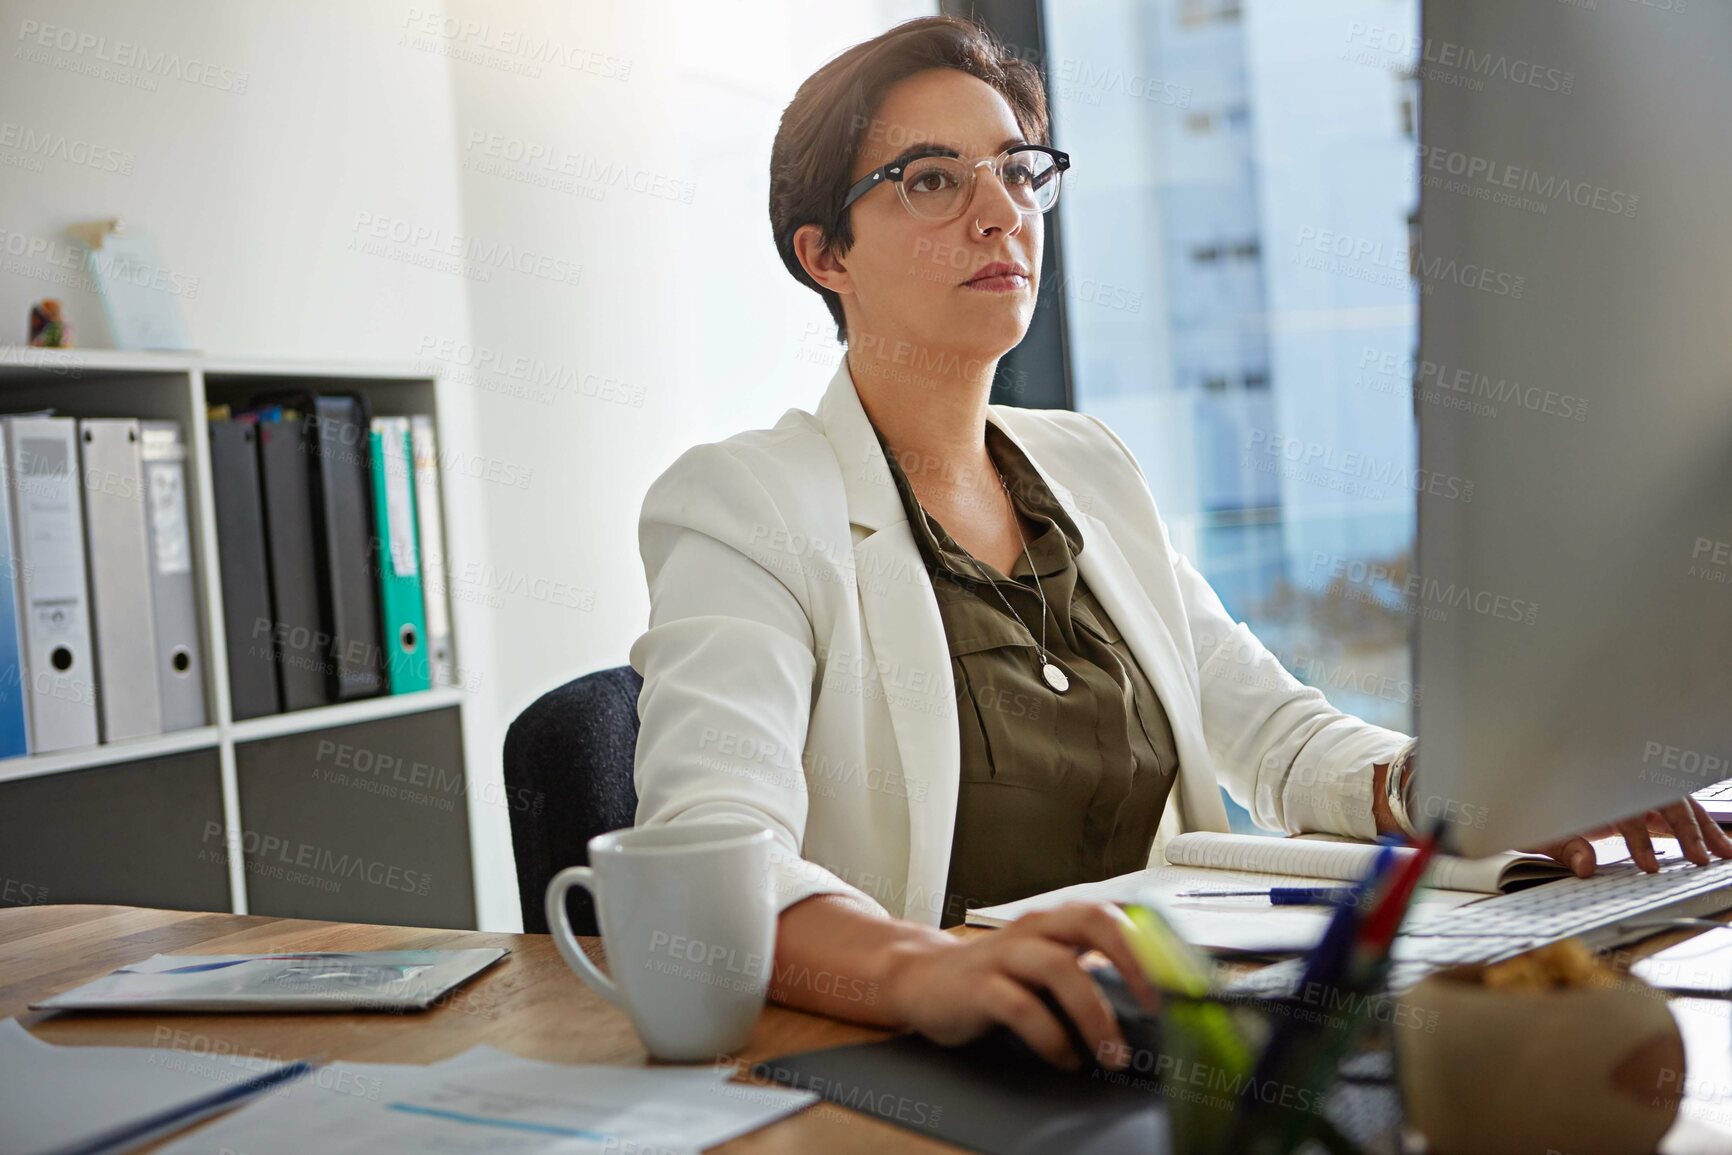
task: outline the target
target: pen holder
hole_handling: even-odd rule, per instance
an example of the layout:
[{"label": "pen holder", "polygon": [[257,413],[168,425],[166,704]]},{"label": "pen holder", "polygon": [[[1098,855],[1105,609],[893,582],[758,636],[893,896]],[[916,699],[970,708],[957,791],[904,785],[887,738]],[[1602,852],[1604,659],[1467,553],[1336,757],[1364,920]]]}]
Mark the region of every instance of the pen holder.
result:
[{"label": "pen holder", "polygon": [[[1333,990],[1282,998],[1258,998],[1225,994],[1194,998],[1165,994],[1161,1019],[1161,1092],[1167,1100],[1173,1151],[1178,1155],[1285,1155],[1311,1142],[1337,1155],[1359,1155],[1361,1149],[1326,1118],[1322,1111],[1343,1059],[1375,1037],[1388,1020],[1376,1012],[1377,1000],[1363,992]],[[1267,1055],[1271,1043],[1282,1048],[1278,1055]]]}]

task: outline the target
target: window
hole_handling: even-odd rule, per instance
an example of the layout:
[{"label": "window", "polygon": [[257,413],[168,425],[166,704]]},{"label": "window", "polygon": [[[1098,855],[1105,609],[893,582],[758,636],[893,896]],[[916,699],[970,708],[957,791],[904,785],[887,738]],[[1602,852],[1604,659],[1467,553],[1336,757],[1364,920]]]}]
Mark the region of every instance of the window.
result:
[{"label": "window", "polygon": [[[1409,380],[1416,343],[1417,295],[1403,265],[1417,192],[1413,145],[1416,61],[1401,52],[1349,52],[1354,27],[1416,29],[1418,0],[1243,0],[1106,0],[1043,5],[1050,57],[1084,62],[1098,75],[1140,76],[1142,98],[1111,90],[1093,105],[1055,92],[1053,112],[1060,145],[1075,156],[1079,179],[1061,201],[1065,282],[1122,284],[1142,305],[1135,313],[1070,293],[1065,303],[1075,407],[1104,418],[1137,453],[1175,540],[1222,597],[1299,679],[1319,687],[1336,706],[1382,725],[1410,730],[1409,614],[1398,596],[1365,582],[1366,573],[1402,575],[1412,562],[1416,452]],[[1233,125],[1231,132],[1197,132],[1199,120]]]}]

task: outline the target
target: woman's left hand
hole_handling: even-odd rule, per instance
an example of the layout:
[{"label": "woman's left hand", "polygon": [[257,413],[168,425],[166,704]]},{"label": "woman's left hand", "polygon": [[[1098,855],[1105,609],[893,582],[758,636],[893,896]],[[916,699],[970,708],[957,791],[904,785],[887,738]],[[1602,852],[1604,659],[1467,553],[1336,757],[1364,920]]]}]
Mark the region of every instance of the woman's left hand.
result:
[{"label": "woman's left hand", "polygon": [[1590,839],[1621,835],[1628,846],[1632,860],[1644,872],[1658,872],[1659,864],[1650,835],[1655,834],[1677,838],[1682,852],[1688,860],[1698,865],[1707,865],[1713,858],[1732,859],[1732,840],[1693,797],[1685,797],[1679,801],[1576,836],[1531,849],[1554,858],[1582,879],[1592,876],[1596,869],[1596,854]]}]

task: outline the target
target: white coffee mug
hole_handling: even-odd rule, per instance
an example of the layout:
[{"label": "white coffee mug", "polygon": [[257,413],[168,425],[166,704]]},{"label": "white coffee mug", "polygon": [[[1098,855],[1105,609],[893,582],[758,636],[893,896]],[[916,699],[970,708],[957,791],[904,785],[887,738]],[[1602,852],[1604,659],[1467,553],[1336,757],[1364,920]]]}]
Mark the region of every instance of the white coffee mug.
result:
[{"label": "white coffee mug", "polygon": [[[589,841],[590,867],[570,867],[553,878],[546,893],[545,910],[552,938],[564,959],[589,986],[626,1012],[651,1056],[669,1061],[709,1061],[746,1045],[763,1006],[772,964],[777,915],[770,876],[771,831],[739,822],[712,821],[629,828],[601,835]],[[575,885],[592,892],[611,977],[601,972],[580,949],[567,920],[566,894]]]}]

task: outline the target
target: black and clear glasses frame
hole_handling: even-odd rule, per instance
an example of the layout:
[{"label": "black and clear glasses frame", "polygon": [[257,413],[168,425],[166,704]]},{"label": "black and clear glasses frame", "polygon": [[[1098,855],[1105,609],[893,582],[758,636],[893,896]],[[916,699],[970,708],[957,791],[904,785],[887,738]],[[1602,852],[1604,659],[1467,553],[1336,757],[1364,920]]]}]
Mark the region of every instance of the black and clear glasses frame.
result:
[{"label": "black and clear glasses frame", "polygon": [[[904,155],[867,173],[850,187],[840,208],[844,214],[853,203],[880,184],[893,183],[906,210],[918,219],[942,222],[958,218],[972,202],[978,173],[981,167],[989,167],[1002,182],[1009,166],[1021,155],[1032,153],[1044,154],[1052,163],[1040,173],[1035,190],[1037,200],[1044,195],[1046,203],[1028,207],[1017,205],[1024,216],[1039,215],[1051,209],[1057,202],[1061,176],[1071,165],[1069,154],[1046,146],[1021,143],[995,156],[963,161],[951,150],[937,147]],[[916,208],[909,195],[904,178],[920,160],[934,157],[960,161],[967,183],[960,191],[954,210],[935,216]]]}]

